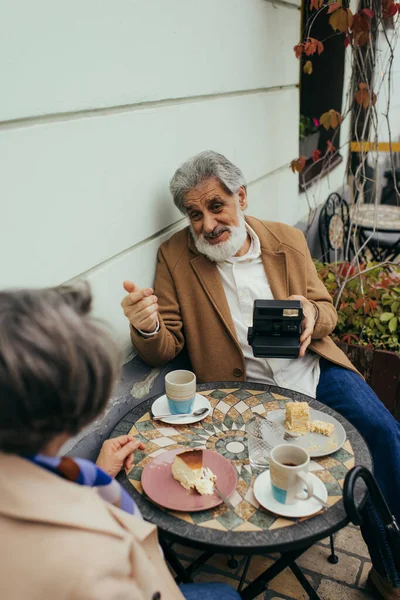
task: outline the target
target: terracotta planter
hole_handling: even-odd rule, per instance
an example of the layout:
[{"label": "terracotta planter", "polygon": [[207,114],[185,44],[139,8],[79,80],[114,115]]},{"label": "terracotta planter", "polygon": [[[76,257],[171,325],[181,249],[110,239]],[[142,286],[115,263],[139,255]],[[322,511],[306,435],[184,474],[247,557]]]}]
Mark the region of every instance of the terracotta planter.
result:
[{"label": "terracotta planter", "polygon": [[318,149],[320,132],[318,131],[314,133],[303,139],[299,141],[300,151],[300,156],[304,156],[308,159],[311,158],[312,154],[314,150]]},{"label": "terracotta planter", "polygon": [[366,380],[389,411],[400,421],[400,354],[393,352],[381,350],[373,350],[366,347],[339,343],[338,345],[345,353],[351,361],[365,378]]}]

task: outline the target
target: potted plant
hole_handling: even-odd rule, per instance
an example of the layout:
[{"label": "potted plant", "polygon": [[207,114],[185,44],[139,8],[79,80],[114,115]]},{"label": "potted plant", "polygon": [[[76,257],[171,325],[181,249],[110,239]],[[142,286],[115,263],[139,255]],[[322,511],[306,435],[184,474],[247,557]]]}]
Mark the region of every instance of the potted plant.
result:
[{"label": "potted plant", "polygon": [[400,265],[367,263],[361,265],[359,269],[345,262],[326,264],[315,262],[319,276],[331,294],[338,313],[338,322],[332,337],[338,345],[342,348],[391,412],[400,420]]},{"label": "potted plant", "polygon": [[319,123],[317,119],[308,117],[301,115],[300,117],[299,132],[300,152],[300,156],[304,157],[307,159],[311,158],[314,151],[318,149],[320,133],[319,130]]}]

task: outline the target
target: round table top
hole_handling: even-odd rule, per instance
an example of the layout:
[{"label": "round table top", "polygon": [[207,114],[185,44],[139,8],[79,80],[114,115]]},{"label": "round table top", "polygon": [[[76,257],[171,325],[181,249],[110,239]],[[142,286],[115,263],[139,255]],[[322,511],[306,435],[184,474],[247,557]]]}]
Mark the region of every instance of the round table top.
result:
[{"label": "round table top", "polygon": [[374,229],[382,231],[400,232],[400,206],[367,204],[356,204],[350,208],[351,221],[360,227],[370,229]]},{"label": "round table top", "polygon": [[[346,472],[356,464],[372,469],[372,465],[369,451],[363,439],[353,426],[338,413],[305,395],[275,386],[245,382],[217,382],[198,385],[197,390],[208,398],[213,411],[202,421],[189,425],[169,425],[160,421],[152,421],[150,411],[151,405],[158,396],[146,400],[128,412],[116,426],[111,436],[117,436],[126,433],[137,436],[146,446],[145,451],[135,451],[133,468],[128,472],[121,472],[118,477],[119,481],[137,503],[145,519],[155,524],[168,537],[199,548],[216,549],[220,552],[252,553],[256,551],[276,552],[309,545],[346,525],[348,521],[342,502],[342,488]],[[313,471],[326,485],[330,507],[311,517],[298,519],[286,519],[267,512],[256,501],[252,488],[255,477],[251,470],[246,451],[235,456],[225,448],[230,442],[235,441],[246,447],[244,423],[255,414],[283,408],[287,401],[308,401],[311,407],[325,412],[335,417],[345,428],[347,439],[343,447],[328,457],[315,459]],[[196,447],[200,446],[219,452],[234,463],[238,473],[238,485],[230,500],[234,506],[233,510],[224,504],[212,509],[195,513],[169,511],[154,504],[144,495],[140,480],[143,468],[155,456],[164,451],[180,447]],[[359,490],[356,502],[361,503],[365,494]]]}]

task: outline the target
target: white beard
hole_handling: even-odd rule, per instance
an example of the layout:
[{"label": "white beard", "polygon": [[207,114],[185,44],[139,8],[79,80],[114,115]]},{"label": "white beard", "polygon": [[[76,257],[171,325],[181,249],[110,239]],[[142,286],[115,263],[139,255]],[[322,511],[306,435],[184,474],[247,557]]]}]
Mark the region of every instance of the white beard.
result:
[{"label": "white beard", "polygon": [[227,227],[230,233],[229,239],[216,245],[212,245],[204,236],[204,234],[196,235],[191,224],[190,229],[196,248],[198,252],[207,256],[212,262],[222,262],[236,255],[246,241],[247,233],[243,211],[242,211],[238,205],[237,210],[238,225],[236,226]]}]

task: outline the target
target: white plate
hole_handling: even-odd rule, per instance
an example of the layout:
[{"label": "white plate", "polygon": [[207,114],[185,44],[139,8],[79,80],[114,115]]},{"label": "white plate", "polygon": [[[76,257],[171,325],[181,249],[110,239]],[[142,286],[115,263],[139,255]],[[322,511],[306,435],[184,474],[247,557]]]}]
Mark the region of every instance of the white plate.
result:
[{"label": "white plate", "polygon": [[[177,417],[177,415],[171,415],[171,417],[167,417],[160,420],[166,423],[176,425],[191,424],[203,420],[210,413],[211,405],[208,399],[197,392],[195,398],[191,412],[201,408],[207,408],[208,410],[205,414],[195,417]],[[156,399],[151,408],[151,413],[155,416],[168,414],[170,411],[166,394]]]},{"label": "white plate", "polygon": [[[335,452],[342,447],[346,440],[346,433],[342,425],[333,417],[321,411],[310,408],[310,420],[318,420],[335,424],[335,429],[331,437],[316,433],[299,434],[299,437],[285,441],[288,443],[297,445],[308,451],[311,458],[327,456]],[[285,423],[286,410],[268,411],[268,419],[283,426]]]},{"label": "white plate", "polygon": [[[259,504],[269,511],[280,516],[295,518],[310,516],[318,512],[322,509],[322,505],[318,501],[313,498],[298,501],[294,504],[290,505],[285,505],[278,502],[273,498],[269,469],[258,476],[254,484],[254,495]],[[328,497],[327,489],[323,482],[314,475],[310,473],[314,487],[314,493],[326,502]]]}]

